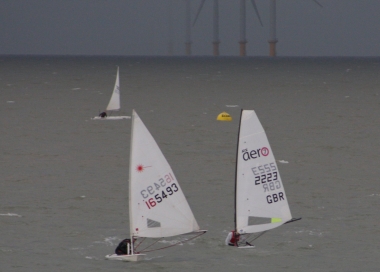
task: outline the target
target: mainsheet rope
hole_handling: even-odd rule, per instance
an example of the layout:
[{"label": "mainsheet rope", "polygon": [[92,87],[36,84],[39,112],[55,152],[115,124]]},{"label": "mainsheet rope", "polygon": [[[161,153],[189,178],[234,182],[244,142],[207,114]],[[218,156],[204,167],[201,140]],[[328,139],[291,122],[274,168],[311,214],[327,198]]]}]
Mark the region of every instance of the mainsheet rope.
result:
[{"label": "mainsheet rope", "polygon": [[[187,242],[192,240],[204,234],[205,234],[205,232],[201,232],[201,233],[191,238],[181,241],[178,242],[174,244],[156,249],[149,250],[145,250],[151,247],[161,240],[161,238],[156,241],[142,250],[137,253],[143,253],[150,252],[154,251],[169,248],[178,245],[178,244]],[[135,249],[137,250],[138,246],[145,240],[145,238],[138,244]]]}]

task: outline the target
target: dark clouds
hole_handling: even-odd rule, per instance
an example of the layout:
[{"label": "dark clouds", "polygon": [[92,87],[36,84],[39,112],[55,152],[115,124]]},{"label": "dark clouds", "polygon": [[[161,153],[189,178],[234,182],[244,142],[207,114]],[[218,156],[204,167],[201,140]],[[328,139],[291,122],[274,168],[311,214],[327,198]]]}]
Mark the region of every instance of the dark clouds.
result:
[{"label": "dark clouds", "polygon": [[[167,55],[169,38],[168,29],[172,30],[174,55],[185,55],[185,0],[179,0],[8,0],[2,0],[1,4],[0,25],[0,54],[75,54],[98,55]],[[380,56],[380,17],[377,13],[380,9],[380,0],[318,0],[324,7],[320,8],[312,0],[277,0],[277,51],[279,56]],[[269,0],[256,0],[264,25],[261,27],[250,2],[247,0],[247,53],[251,56],[267,56],[269,51],[267,40],[269,36]],[[220,0],[220,55],[239,55],[239,0]],[[207,0],[196,24],[192,29],[192,55],[212,55],[212,0]],[[168,25],[169,5],[172,1],[173,23],[171,29]],[[201,0],[192,0],[192,15],[193,18]]]}]

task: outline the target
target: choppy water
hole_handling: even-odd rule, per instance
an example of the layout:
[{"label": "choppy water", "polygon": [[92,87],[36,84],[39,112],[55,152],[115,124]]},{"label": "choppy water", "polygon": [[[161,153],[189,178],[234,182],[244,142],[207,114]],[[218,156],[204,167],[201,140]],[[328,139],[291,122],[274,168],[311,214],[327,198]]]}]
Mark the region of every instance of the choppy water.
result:
[{"label": "choppy water", "polygon": [[[0,57],[1,170],[0,209],[0,271],[266,271],[379,271],[379,214],[380,190],[379,179],[380,121],[380,59],[330,58],[164,58]],[[120,66],[122,105],[121,115],[131,115],[132,108],[136,110],[160,146],[176,175],[201,228],[209,230],[207,234],[188,244],[149,254],[148,260],[140,263],[130,263],[106,261],[103,256],[112,252],[119,241],[128,235],[127,185],[130,135],[130,120],[112,121],[93,121],[89,119],[107,106],[115,79],[116,65]],[[227,232],[233,228],[233,200],[236,141],[240,108],[255,109],[267,133],[275,158],[289,163],[278,163],[293,217],[303,216],[302,220],[270,231],[255,242],[256,248],[251,250],[234,249],[223,245]],[[225,110],[233,116],[233,122],[216,122],[216,115]]]}]

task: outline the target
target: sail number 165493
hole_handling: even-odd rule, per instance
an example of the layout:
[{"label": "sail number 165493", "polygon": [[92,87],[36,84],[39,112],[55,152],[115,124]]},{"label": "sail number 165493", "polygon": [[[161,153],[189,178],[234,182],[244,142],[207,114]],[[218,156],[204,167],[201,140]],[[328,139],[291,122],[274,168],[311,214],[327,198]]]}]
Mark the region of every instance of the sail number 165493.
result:
[{"label": "sail number 165493", "polygon": [[145,189],[140,192],[143,198],[145,199],[149,197],[151,195],[155,195],[157,191],[158,191],[165,187],[170,183],[175,180],[172,174],[170,173],[169,173],[165,175],[156,182],[153,183],[153,186],[149,186]]},{"label": "sail number 165493", "polygon": [[153,198],[148,199],[145,203],[149,209],[156,206],[158,202],[159,203],[160,203],[166,198],[167,198],[172,195],[179,190],[176,184],[174,183],[171,184],[171,185],[165,188],[165,190],[163,190],[154,196],[154,200]]},{"label": "sail number 165493", "polygon": [[150,209],[160,203],[166,198],[172,195],[179,190],[179,189],[175,183],[173,183],[175,180],[174,176],[170,173],[168,173],[158,180],[151,185],[140,191],[141,195],[144,199],[143,201],[145,202],[146,206]]}]

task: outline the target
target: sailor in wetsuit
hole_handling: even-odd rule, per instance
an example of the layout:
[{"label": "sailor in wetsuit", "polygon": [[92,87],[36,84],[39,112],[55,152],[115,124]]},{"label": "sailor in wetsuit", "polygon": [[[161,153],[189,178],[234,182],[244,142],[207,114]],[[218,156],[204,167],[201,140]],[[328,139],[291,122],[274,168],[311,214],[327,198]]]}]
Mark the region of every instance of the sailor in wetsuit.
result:
[{"label": "sailor in wetsuit", "polygon": [[115,248],[115,253],[118,255],[130,255],[131,253],[131,240],[127,238],[120,242],[116,249]]},{"label": "sailor in wetsuit", "polygon": [[99,115],[99,117],[103,118],[107,117],[107,113],[104,111],[105,112],[101,112]]}]

